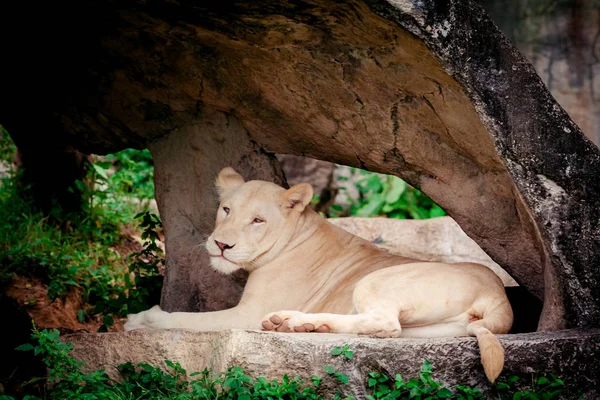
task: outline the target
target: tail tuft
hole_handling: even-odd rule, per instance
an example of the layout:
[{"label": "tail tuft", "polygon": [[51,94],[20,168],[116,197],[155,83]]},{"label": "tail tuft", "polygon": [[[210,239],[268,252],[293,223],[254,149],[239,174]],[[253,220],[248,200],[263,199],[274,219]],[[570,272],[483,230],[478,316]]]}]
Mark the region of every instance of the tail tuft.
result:
[{"label": "tail tuft", "polygon": [[502,346],[495,335],[486,328],[480,328],[476,335],[480,350],[481,360],[486,376],[491,383],[495,381],[503,369],[504,363],[504,350]]}]

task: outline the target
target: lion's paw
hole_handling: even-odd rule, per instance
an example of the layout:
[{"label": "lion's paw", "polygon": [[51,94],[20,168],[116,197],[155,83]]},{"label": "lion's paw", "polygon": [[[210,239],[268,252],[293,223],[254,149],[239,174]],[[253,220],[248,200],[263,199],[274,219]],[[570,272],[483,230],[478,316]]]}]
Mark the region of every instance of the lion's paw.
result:
[{"label": "lion's paw", "polygon": [[129,331],[137,329],[161,329],[167,328],[166,323],[169,313],[161,310],[161,308],[157,305],[150,309],[136,314],[129,314],[127,317],[127,321],[124,326],[124,330]]},{"label": "lion's paw", "polygon": [[310,322],[310,314],[297,311],[278,311],[266,315],[261,322],[262,330],[268,331],[287,332],[307,332],[330,333],[330,328],[328,325],[319,323],[315,324]]},{"label": "lion's paw", "polygon": [[400,338],[402,334],[402,330],[377,330],[379,331],[374,331],[366,333],[359,333],[359,336],[363,336],[373,338]]}]

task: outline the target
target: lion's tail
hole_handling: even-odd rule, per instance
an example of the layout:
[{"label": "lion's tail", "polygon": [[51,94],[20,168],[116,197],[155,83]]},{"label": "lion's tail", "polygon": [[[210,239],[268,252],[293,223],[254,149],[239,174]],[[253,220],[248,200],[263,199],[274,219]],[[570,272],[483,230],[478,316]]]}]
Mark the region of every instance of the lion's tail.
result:
[{"label": "lion's tail", "polygon": [[501,301],[496,303],[493,307],[489,307],[483,315],[481,319],[471,323],[466,327],[469,334],[477,338],[481,356],[481,360],[486,376],[489,381],[493,383],[502,371],[504,364],[504,349],[493,332],[502,333],[506,333],[509,331],[513,321],[513,315],[512,310],[508,301]]}]

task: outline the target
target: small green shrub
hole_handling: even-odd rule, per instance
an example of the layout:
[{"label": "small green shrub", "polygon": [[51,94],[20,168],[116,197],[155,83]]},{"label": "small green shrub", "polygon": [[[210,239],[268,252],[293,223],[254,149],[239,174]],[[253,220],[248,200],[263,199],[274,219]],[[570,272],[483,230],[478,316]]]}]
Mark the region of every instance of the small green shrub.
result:
[{"label": "small green shrub", "polygon": [[[427,219],[446,215],[443,209],[437,205],[427,196],[418,190],[412,187],[398,177],[383,175],[362,170],[358,172],[364,177],[355,182],[360,196],[355,200],[349,197],[350,206],[347,211],[339,204],[335,204],[330,207],[329,213],[332,217],[348,215],[361,217],[384,216],[399,219]],[[342,191],[346,189],[342,185]],[[339,177],[343,180],[348,178]]]},{"label": "small green shrub", "polygon": [[154,165],[152,157],[148,149],[139,150],[133,149],[127,149],[116,153],[110,154],[106,156],[106,160],[112,164],[114,171],[110,176],[108,185],[117,193],[141,199],[154,199]]},{"label": "small green shrub", "polygon": [[140,228],[142,229],[143,249],[139,252],[134,253],[129,256],[130,263],[126,271],[118,276],[118,283],[101,279],[89,288],[86,298],[87,302],[94,305],[93,314],[103,314],[103,324],[99,331],[106,331],[114,322],[114,317],[120,317],[132,313],[137,313],[147,309],[160,301],[160,296],[163,278],[159,271],[159,265],[164,263],[161,250],[156,243],[158,236],[156,229],[161,226],[161,222],[157,216],[148,212],[137,214],[134,219],[141,219]]},{"label": "small green shrub", "polygon": [[[455,394],[440,383],[433,380],[431,376],[432,370],[431,364],[426,360],[422,366],[420,375],[418,379],[411,379],[405,383],[400,373],[392,377],[384,373],[374,371],[369,373],[368,383],[368,387],[372,390],[372,394],[367,396],[367,400],[386,399],[413,399],[417,400],[426,399],[448,399],[452,398],[461,399],[467,399],[460,394]],[[475,395],[474,399],[483,397],[478,389],[471,389]]]},{"label": "small green shrub", "polygon": [[349,349],[349,345],[347,344],[342,345],[344,346],[340,346],[333,348],[330,353],[334,356],[340,356],[340,355],[349,360],[353,358],[354,352],[353,350]]},{"label": "small green shrub", "polygon": [[10,165],[16,153],[16,147],[14,143],[10,137],[7,131],[0,125],[0,163],[4,163]]},{"label": "small green shrub", "polygon": [[108,248],[121,237],[117,225],[109,221],[79,214],[65,214],[57,206],[47,215],[35,208],[32,201],[18,189],[18,176],[4,178],[0,180],[0,265],[3,277],[7,280],[14,273],[40,276],[48,285],[49,297],[53,299],[66,293],[73,288],[79,288],[87,282],[95,279],[93,270],[109,267],[119,268],[122,264],[120,258]]}]

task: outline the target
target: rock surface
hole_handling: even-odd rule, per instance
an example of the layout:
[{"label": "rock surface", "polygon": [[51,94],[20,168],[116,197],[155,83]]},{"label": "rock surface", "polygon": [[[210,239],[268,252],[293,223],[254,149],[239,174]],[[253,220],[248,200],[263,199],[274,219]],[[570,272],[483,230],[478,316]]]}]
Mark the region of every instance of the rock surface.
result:
[{"label": "rock surface", "polygon": [[318,212],[325,211],[336,199],[338,188],[334,179],[334,172],[336,169],[336,165],[329,162],[303,157],[286,154],[280,154],[277,158],[285,175],[286,180],[290,186],[300,183],[309,183],[312,187],[315,195],[319,195],[319,200],[313,205],[313,209]]},{"label": "rock surface", "polygon": [[600,24],[600,3],[592,1],[571,1],[559,3],[543,12],[539,12],[539,3],[519,3],[519,7],[508,7],[506,2],[499,0],[477,0],[488,12],[493,20],[534,66],[538,74],[558,102],[569,114],[574,121],[596,145],[600,145],[600,81],[597,77],[600,70],[600,36],[597,31]]},{"label": "rock surface", "polygon": [[373,242],[395,254],[423,260],[453,263],[462,262],[474,262],[482,264],[493,270],[503,281],[506,286],[516,286],[517,282],[485,253],[476,243],[465,234],[457,223],[449,217],[440,217],[426,220],[402,220],[382,218],[331,218],[329,221],[351,233]]},{"label": "rock surface", "polygon": [[[480,364],[476,338],[406,339],[377,339],[348,335],[326,334],[289,334],[236,330],[217,332],[194,332],[178,330],[139,330],[126,333],[84,334],[66,335],[63,339],[75,344],[74,357],[86,361],[86,368],[92,370],[104,368],[112,378],[119,379],[115,366],[128,361],[135,364],[142,362],[164,367],[164,360],[177,361],[190,373],[208,368],[214,372],[224,371],[231,365],[242,366],[251,377],[265,376],[269,379],[281,379],[282,375],[300,376],[308,380],[312,375],[325,376],[322,366],[333,365],[338,370],[349,375],[350,383],[341,389],[363,399],[367,373],[373,370],[392,374],[399,373],[405,378],[416,378],[425,358],[432,363],[434,378],[452,386],[458,384],[478,386],[484,393],[490,389]],[[600,397],[600,367],[597,362],[600,352],[600,330],[583,331],[568,330],[551,333],[539,333],[498,336],[506,352],[503,377],[518,375],[528,382],[533,373],[547,374],[551,372],[561,376],[570,390],[579,391],[588,400]],[[346,344],[355,352],[352,361],[331,357],[330,349]],[[324,379],[325,389],[330,394],[334,392],[333,380]]]},{"label": "rock surface", "polygon": [[[0,120],[19,143],[47,143],[50,136],[81,151],[100,153],[130,147],[150,147],[156,159],[158,205],[165,220],[168,261],[164,301],[167,309],[194,310],[223,306],[235,298],[229,290],[211,290],[228,284],[205,278],[206,259],[196,247],[212,228],[208,221],[216,203],[214,190],[208,188],[217,167],[227,163],[248,168],[249,176],[275,178],[279,176],[271,154],[296,154],[399,176],[428,195],[441,206],[486,253],[534,296],[545,301],[540,330],[600,326],[600,179],[600,153],[551,96],[533,68],[475,2],[464,0],[353,0],[333,2],[323,0],[230,2],[208,1],[151,2],[135,0],[125,2],[67,3],[39,6],[34,17],[27,3],[0,4],[6,22],[0,28],[0,38],[36,37],[31,47],[8,38],[2,45],[6,72],[0,75],[3,97],[11,101],[0,109]],[[227,156],[232,144],[240,147],[234,157]],[[35,134],[44,134],[45,140],[36,142]]]}]

